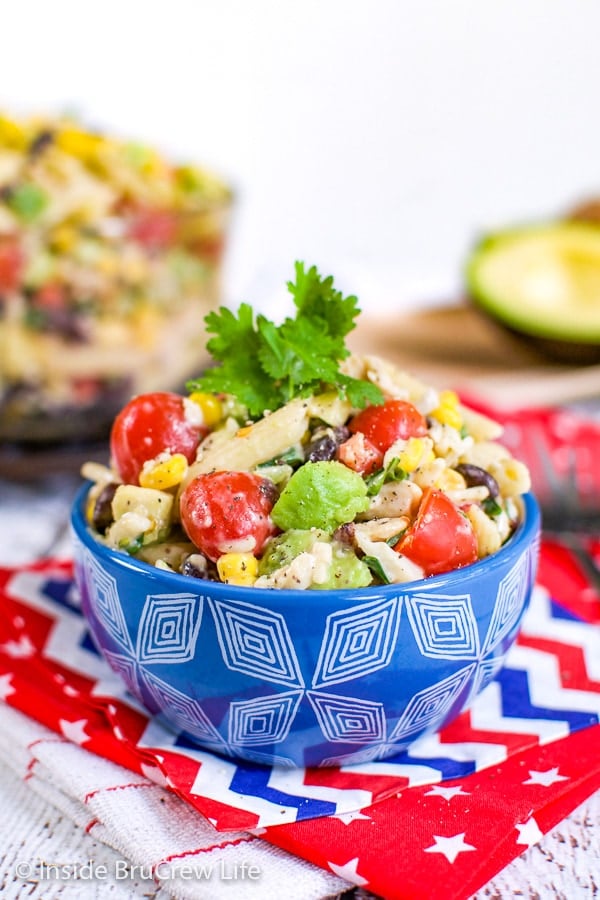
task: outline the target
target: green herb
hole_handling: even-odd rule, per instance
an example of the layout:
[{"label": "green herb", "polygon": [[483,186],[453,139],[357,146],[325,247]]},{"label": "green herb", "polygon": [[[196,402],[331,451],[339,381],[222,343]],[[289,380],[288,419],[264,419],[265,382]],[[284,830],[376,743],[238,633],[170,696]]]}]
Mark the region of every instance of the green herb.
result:
[{"label": "green herb", "polygon": [[378,580],[385,584],[389,584],[390,580],[386,574],[378,557],[366,556],[361,560],[365,563]]},{"label": "green herb", "polygon": [[118,543],[119,549],[130,555],[134,555],[142,548],[144,541],[144,533],[141,533],[130,539],[124,538]]},{"label": "green herb", "polygon": [[490,517],[495,517],[501,514],[503,510],[500,504],[492,497],[489,497],[482,501],[481,505],[485,513]]},{"label": "green herb", "polygon": [[263,468],[281,465],[287,465],[295,467],[305,461],[301,446],[297,445],[294,445],[278,456],[258,465],[257,468],[261,469]]},{"label": "green herb", "polygon": [[384,484],[388,482],[397,482],[407,479],[407,472],[402,468],[398,457],[394,457],[385,468],[380,469],[365,479],[368,486],[367,493],[368,496],[374,496],[378,494]]},{"label": "green herb", "polygon": [[295,264],[296,281],[287,283],[296,307],[296,314],[277,325],[262,315],[255,316],[252,307],[243,302],[236,313],[224,307],[205,316],[207,330],[212,336],[207,343],[207,348],[219,365],[210,369],[200,378],[188,383],[188,389],[233,394],[247,407],[251,417],[258,417],[268,410],[273,411],[296,397],[302,397],[333,388],[356,408],[384,402],[382,392],[372,383],[350,377],[340,371],[339,363],[350,355],[345,343],[346,336],[355,326],[354,320],[360,312],[355,295],[345,297],[333,287],[333,277],[321,277],[314,266],[306,271],[302,262]]}]

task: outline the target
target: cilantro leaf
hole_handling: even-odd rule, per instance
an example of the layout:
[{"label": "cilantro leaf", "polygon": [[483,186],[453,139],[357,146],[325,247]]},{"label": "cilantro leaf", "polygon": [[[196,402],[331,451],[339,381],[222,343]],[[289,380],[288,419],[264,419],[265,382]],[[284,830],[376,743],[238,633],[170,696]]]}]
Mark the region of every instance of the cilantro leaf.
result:
[{"label": "cilantro leaf", "polygon": [[236,313],[224,307],[204,317],[209,337],[207,348],[218,365],[207,370],[203,376],[188,383],[189,390],[201,390],[234,395],[247,406],[250,416],[256,418],[287,403],[291,399],[334,388],[356,408],[383,402],[381,391],[371,383],[353,378],[340,371],[339,363],[349,355],[345,342],[346,335],[355,327],[355,320],[360,312],[356,296],[345,297],[333,286],[333,277],[321,277],[314,265],[306,271],[303,263],[297,262],[295,266],[296,281],[287,283],[293,298],[297,313],[277,325],[261,314],[255,318],[252,306],[243,302]]},{"label": "cilantro leaf", "polygon": [[255,328],[254,313],[250,305],[244,303],[239,306],[237,317],[229,308],[221,307],[205,316],[207,332],[214,335],[207,342],[207,349],[220,365],[207,370],[200,379],[193,380],[187,385],[190,390],[200,390],[217,393],[233,394],[252,413],[257,411],[276,408],[279,404],[279,393],[268,374],[263,370],[258,358],[261,339]]},{"label": "cilantro leaf", "polygon": [[295,262],[296,283],[288,282],[288,289],[292,295],[299,315],[319,323],[326,334],[336,341],[338,359],[345,359],[349,354],[344,342],[346,336],[355,326],[354,320],[359,314],[358,302],[356,297],[352,295],[344,298],[340,292],[334,288],[332,275],[322,279],[314,265],[305,273],[303,262]]}]

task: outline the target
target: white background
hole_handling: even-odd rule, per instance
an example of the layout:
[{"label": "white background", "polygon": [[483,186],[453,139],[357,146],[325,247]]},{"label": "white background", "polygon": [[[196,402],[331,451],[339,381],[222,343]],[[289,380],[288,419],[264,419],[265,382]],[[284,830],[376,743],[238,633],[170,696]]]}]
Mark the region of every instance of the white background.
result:
[{"label": "white background", "polygon": [[284,286],[298,257],[336,275],[341,286],[359,294],[363,309],[393,310],[416,304],[451,300],[460,293],[462,261],[479,232],[502,225],[556,215],[584,196],[600,190],[600,3],[595,0],[272,0],[102,0],[16,0],[1,7],[0,103],[7,111],[77,110],[88,123],[156,144],[173,155],[197,159],[215,168],[235,185],[237,204],[227,269],[227,299],[275,306],[286,297]]}]

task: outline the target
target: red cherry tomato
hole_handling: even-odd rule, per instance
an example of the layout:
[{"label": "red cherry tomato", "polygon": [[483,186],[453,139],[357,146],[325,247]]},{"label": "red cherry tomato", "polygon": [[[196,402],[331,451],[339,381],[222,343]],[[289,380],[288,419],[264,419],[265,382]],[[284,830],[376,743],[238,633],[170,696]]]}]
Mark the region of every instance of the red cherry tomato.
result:
[{"label": "red cherry tomato", "polygon": [[66,292],[63,286],[58,283],[50,282],[40,287],[36,292],[34,297],[35,305],[42,308],[49,309],[62,309],[66,306],[67,300]]},{"label": "red cherry tomato", "polygon": [[477,541],[470,522],[446,494],[439,490],[428,488],[424,493],[416,519],[396,545],[394,549],[422,567],[426,576],[441,574],[469,564],[477,560]]},{"label": "red cherry tomato", "polygon": [[110,439],[110,450],[113,463],[124,482],[137,485],[140,472],[145,462],[158,456],[161,452],[182,453],[190,463],[194,460],[198,444],[207,431],[205,426],[193,420],[186,412],[183,396],[170,392],[153,392],[135,397],[120,411],[113,423]]},{"label": "red cherry tomato", "polygon": [[277,530],[269,515],[278,494],[272,482],[252,473],[233,471],[224,471],[198,475],[188,484],[181,495],[180,508],[182,525],[191,541],[209,558],[215,562],[225,552],[247,552],[259,554],[266,540]]},{"label": "red cherry tomato", "polygon": [[168,248],[174,243],[177,232],[177,220],[174,214],[167,210],[141,208],[135,212],[129,231],[130,237],[146,247],[157,250]]},{"label": "red cherry tomato", "polygon": [[427,424],[425,418],[411,403],[401,400],[389,400],[381,405],[367,407],[359,412],[349,423],[350,432],[361,432],[376,447],[384,453],[397,439],[406,439],[410,437],[421,437],[427,435]]},{"label": "red cherry tomato", "polygon": [[0,291],[5,290],[14,290],[18,286],[24,261],[22,250],[17,242],[14,238],[0,238]]}]

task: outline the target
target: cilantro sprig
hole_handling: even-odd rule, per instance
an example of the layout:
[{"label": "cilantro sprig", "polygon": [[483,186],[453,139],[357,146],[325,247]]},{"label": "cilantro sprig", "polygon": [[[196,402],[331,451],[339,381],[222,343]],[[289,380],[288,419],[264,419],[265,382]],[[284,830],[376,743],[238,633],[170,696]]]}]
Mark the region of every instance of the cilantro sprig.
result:
[{"label": "cilantro sprig", "polygon": [[360,312],[356,296],[345,296],[334,287],[333,276],[322,277],[314,265],[306,271],[303,262],[295,262],[295,282],[287,282],[296,308],[295,317],[288,317],[278,326],[262,314],[256,315],[249,304],[243,302],[236,313],[224,306],[204,317],[209,337],[207,349],[218,364],[187,385],[190,390],[232,394],[246,406],[251,417],[258,418],[268,410],[273,411],[296,397],[303,397],[332,388],[357,408],[383,403],[383,394],[374,384],[348,376],[340,370],[340,363],[351,354],[345,343],[346,337],[355,326],[355,320]]}]

